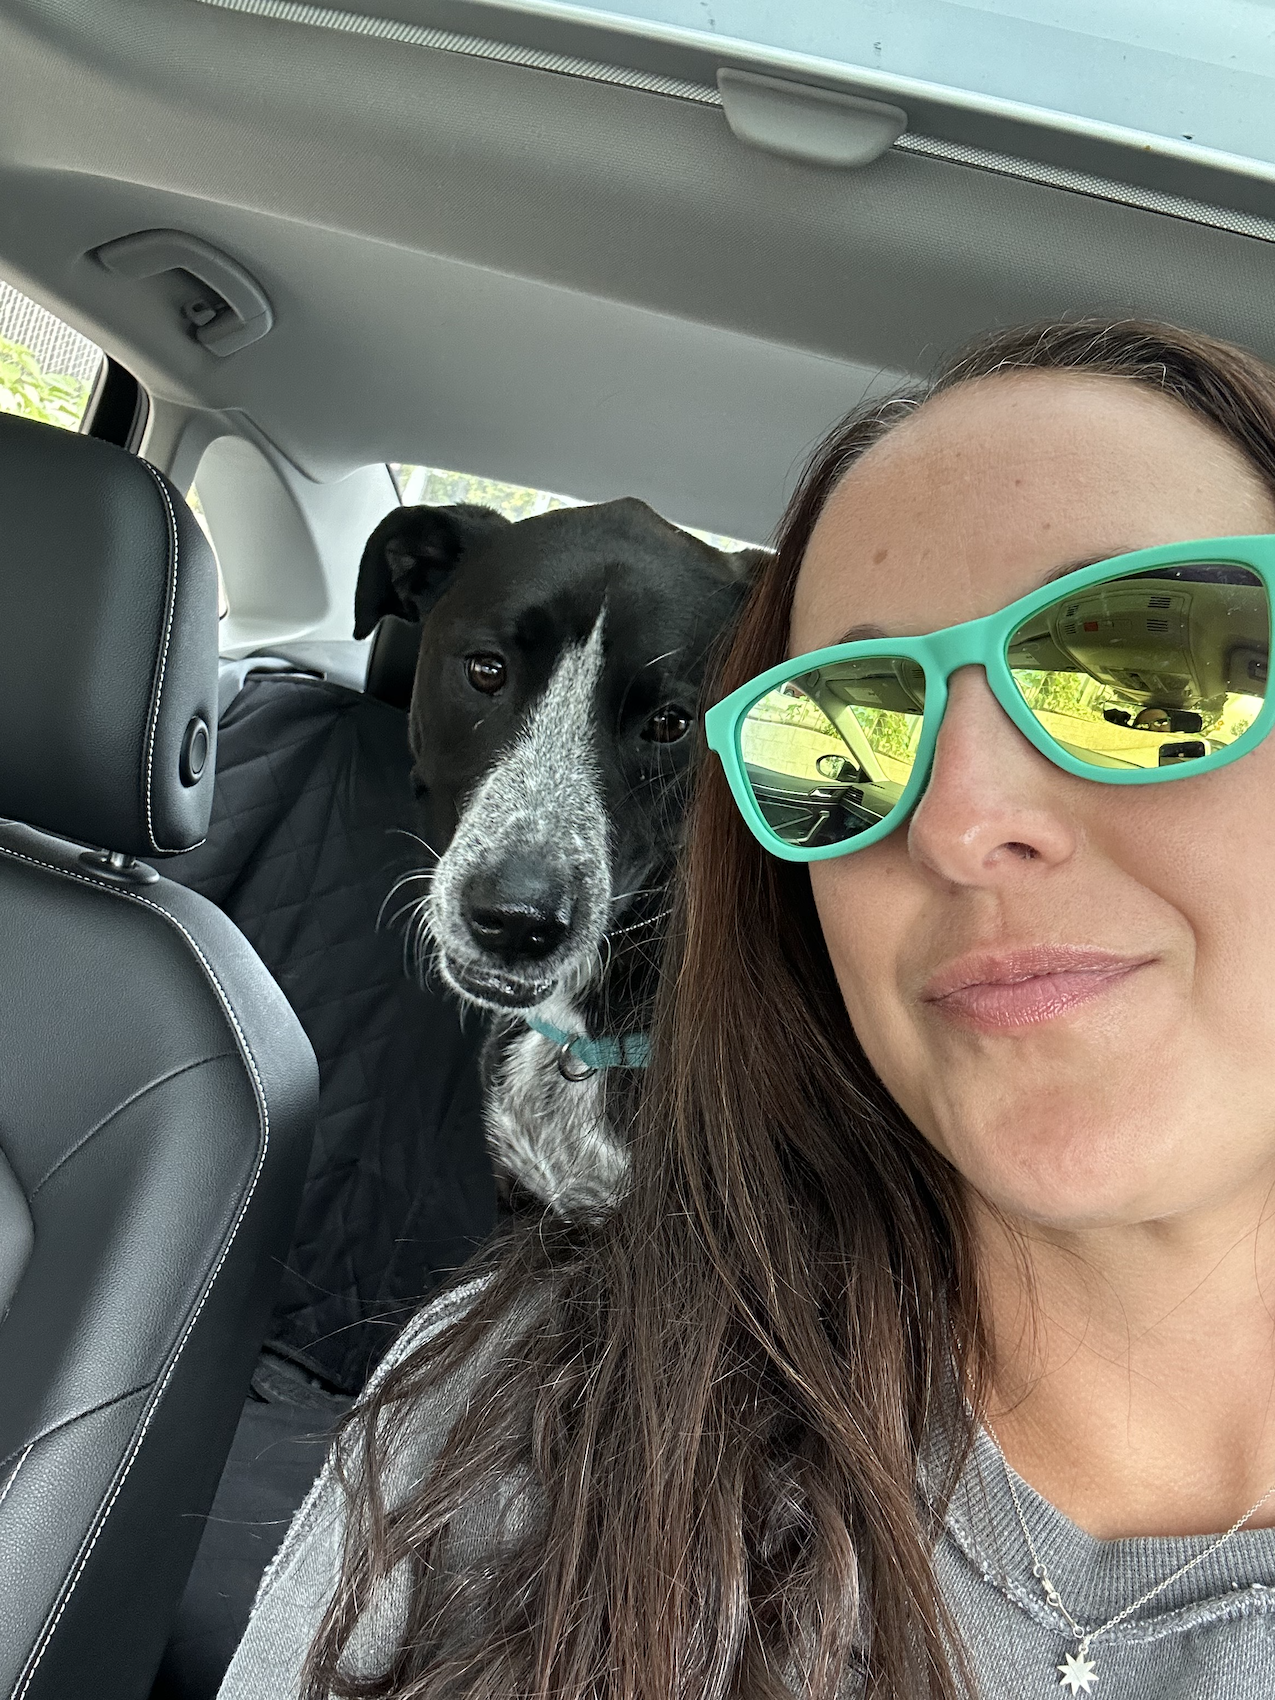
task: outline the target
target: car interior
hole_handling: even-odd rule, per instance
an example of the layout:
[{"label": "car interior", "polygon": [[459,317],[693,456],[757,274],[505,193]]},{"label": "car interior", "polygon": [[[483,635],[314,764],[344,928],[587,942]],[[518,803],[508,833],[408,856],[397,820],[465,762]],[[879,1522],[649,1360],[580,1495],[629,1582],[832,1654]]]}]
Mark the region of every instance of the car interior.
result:
[{"label": "car interior", "polygon": [[[353,639],[354,586],[364,540],[407,492],[478,487],[527,500],[640,498],[680,526],[764,545],[812,447],[855,404],[921,378],[937,355],[994,326],[1086,313],[1171,319],[1275,357],[1273,61],[1254,7],[1174,8],[1120,0],[1092,15],[1058,4],[765,5],[762,0],[342,0],[9,0],[0,11],[0,601],[0,943],[7,1069],[0,1093],[0,1691],[17,1700],[213,1696],[262,1576],[338,1422],[404,1320],[498,1220],[479,1107],[481,1024],[408,975],[391,891],[429,856],[415,835],[406,726],[419,634],[387,616],[368,639]],[[760,796],[810,844],[836,811],[887,812],[919,721],[916,679],[879,669],[778,692],[749,759]],[[1085,678],[1087,719],[1148,734],[1133,763],[1196,759],[1238,729],[1209,715],[1229,682],[1207,655],[1211,600],[1233,586],[1176,586],[1182,690],[1085,673],[1085,618],[1113,618],[1111,600],[1019,637],[1024,676]],[[1065,743],[1077,703],[1039,697]]]}]

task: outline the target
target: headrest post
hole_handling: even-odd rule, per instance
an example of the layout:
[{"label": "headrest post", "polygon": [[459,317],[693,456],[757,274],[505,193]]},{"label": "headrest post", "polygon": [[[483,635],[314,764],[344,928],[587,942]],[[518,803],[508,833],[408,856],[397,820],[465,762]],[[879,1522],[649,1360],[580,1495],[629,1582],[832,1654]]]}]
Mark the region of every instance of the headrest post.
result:
[{"label": "headrest post", "polygon": [[127,853],[88,849],[80,853],[79,862],[100,878],[117,884],[134,885],[144,885],[152,883],[159,878],[156,870]]}]

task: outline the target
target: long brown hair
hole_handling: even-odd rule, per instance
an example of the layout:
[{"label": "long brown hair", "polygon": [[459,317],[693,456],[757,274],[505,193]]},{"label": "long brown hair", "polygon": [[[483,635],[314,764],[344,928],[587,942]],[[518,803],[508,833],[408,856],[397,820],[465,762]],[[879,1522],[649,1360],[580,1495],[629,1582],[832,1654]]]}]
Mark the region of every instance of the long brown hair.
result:
[{"label": "long brown hair", "polygon": [[[933,1578],[931,1551],[970,1437],[986,1374],[972,1242],[959,1178],[907,1121],[869,1068],[847,1019],[813,909],[807,872],[763,854],[738,816],[716,762],[703,763],[692,808],[673,930],[653,1028],[654,1056],[633,1136],[630,1193],[605,1220],[515,1226],[480,1262],[488,1279],[457,1322],[404,1357],[351,1419],[340,1448],[349,1512],[342,1576],[307,1663],[306,1699],[501,1700],[832,1700],[856,1671],[870,1700],[960,1700],[972,1687]],[[1251,354],[1161,324],[1085,320],[994,333],[947,363],[924,390],[866,405],[833,431],[813,455],[719,669],[724,692],[783,658],[794,585],[815,521],[846,469],[930,395],[997,372],[1052,369],[1123,377],[1172,397],[1225,433],[1275,490],[1275,374]],[[431,1391],[443,1387],[493,1341],[429,1475],[397,1498],[384,1492],[385,1470]],[[341,1668],[361,1614],[401,1564],[410,1582],[399,1650],[381,1673],[357,1679]],[[476,1555],[452,1538],[458,1516],[507,1499],[513,1484],[529,1484],[536,1512]],[[942,1423],[944,1466],[918,1490],[921,1442]]]}]

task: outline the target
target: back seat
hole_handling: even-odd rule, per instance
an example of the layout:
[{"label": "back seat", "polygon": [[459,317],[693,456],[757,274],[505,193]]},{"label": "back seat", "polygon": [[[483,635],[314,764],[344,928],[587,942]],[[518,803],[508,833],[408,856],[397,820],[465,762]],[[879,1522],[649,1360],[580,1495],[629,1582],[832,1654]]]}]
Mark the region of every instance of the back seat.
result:
[{"label": "back seat", "polygon": [[166,863],[165,874],[210,898],[236,922],[278,981],[315,1049],[320,1069],[320,1114],[301,1208],[263,1355],[154,1694],[154,1700],[202,1700],[213,1695],[246,1621],[255,1587],[319,1467],[333,1426],[401,1325],[443,1275],[464,1260],[495,1224],[495,1193],[483,1138],[477,1058],[485,1031],[440,991],[420,989],[404,972],[402,927],[392,924],[394,881],[430,860],[415,837],[406,715],[419,635],[417,628],[397,620],[368,646],[306,644],[223,666],[213,818],[205,844]]},{"label": "back seat", "polygon": [[480,1020],[461,1022],[455,1001],[437,989],[422,990],[404,973],[403,928],[393,923],[395,879],[430,862],[415,834],[406,725],[418,630],[409,625],[390,668],[383,663],[390,646],[379,631],[372,647],[371,692],[354,688],[361,644],[301,645],[227,668],[246,671],[223,692],[213,819],[204,845],[167,863],[166,873],[216,902],[247,935],[291,1002],[319,1058],[321,1086],[319,1125],[297,1229],[267,1341],[336,1392],[355,1395],[396,1330],[443,1274],[458,1265],[494,1225],[494,1190],[482,1135],[477,1056],[484,1034]]}]

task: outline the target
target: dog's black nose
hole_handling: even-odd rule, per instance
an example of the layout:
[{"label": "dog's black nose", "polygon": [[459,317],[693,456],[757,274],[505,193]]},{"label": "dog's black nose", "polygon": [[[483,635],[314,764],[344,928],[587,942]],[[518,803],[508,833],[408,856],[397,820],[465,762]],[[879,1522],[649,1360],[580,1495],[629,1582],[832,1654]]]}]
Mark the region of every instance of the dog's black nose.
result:
[{"label": "dog's black nose", "polygon": [[485,905],[469,911],[469,929],[477,944],[509,965],[526,960],[538,961],[548,957],[564,940],[569,930],[571,916],[534,907],[518,905]]},{"label": "dog's black nose", "polygon": [[462,905],[470,933],[478,947],[509,965],[546,959],[561,945],[570,931],[574,900],[567,880],[546,868],[542,859],[529,855],[506,858],[505,862],[472,878],[466,886]]}]

